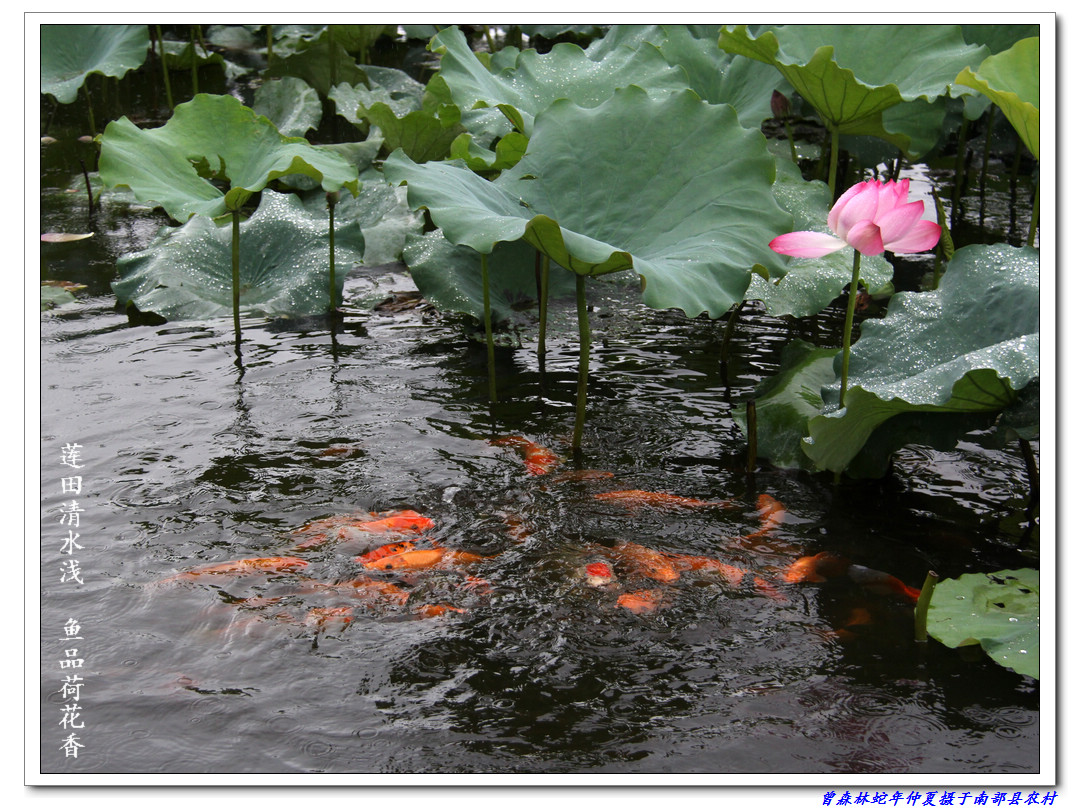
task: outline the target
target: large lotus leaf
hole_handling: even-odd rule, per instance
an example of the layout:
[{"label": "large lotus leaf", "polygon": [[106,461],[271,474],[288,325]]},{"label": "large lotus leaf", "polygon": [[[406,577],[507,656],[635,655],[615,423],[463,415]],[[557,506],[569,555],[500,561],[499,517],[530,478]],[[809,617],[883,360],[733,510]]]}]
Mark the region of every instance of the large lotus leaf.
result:
[{"label": "large lotus leaf", "polygon": [[778,206],[771,190],[776,168],[760,132],[741,128],[732,107],[709,105],[689,90],[657,98],[632,85],[595,108],[585,109],[563,98],[538,116],[527,155],[493,181],[484,180],[459,163],[429,163],[419,167],[400,153],[391,154],[383,169],[392,182],[408,182],[410,205],[425,207],[449,240],[488,254],[497,242],[525,239],[558,264],[582,275],[597,275],[632,268],[645,282],[644,301],[654,308],[679,308],[692,317],[704,312],[716,318],[744,297],[752,267],[758,262],[779,273],[779,260],[766,245],[776,234],[791,230],[792,219]]},{"label": "large lotus leaf", "polygon": [[956,78],[957,83],[974,88],[989,97],[1004,113],[1032,154],[1038,159],[1039,155],[1039,37],[1033,37],[1021,40],[1005,51],[985,59],[974,73],[967,67]]},{"label": "large lotus leaf", "polygon": [[963,23],[961,28],[965,41],[977,45],[986,45],[992,55],[1009,49],[1012,45],[1021,40],[1030,37],[1038,37],[1040,33],[1040,24],[1020,24],[1004,25],[999,23],[985,24],[977,24]]},{"label": "large lotus leaf", "polygon": [[328,95],[335,103],[339,114],[357,125],[363,121],[363,111],[379,102],[386,104],[395,116],[402,117],[411,112],[422,109],[425,87],[400,70],[374,66],[365,66],[370,88],[361,84],[353,85],[342,82],[332,88]]},{"label": "large lotus leaf", "polygon": [[266,82],[256,90],[252,109],[258,115],[264,116],[270,120],[281,134],[290,137],[303,137],[311,129],[318,127],[322,116],[322,103],[317,91],[301,79],[289,76]]},{"label": "large lotus leaf", "polygon": [[[440,311],[467,314],[479,320],[483,319],[483,292],[479,253],[467,247],[452,244],[438,230],[419,236],[409,236],[402,255],[421,294]],[[494,322],[510,320],[517,309],[537,301],[536,250],[524,241],[498,243],[488,259],[490,309]],[[572,275],[554,268],[549,276],[549,297],[573,296],[575,288]]]},{"label": "large lotus leaf", "polygon": [[[324,211],[307,211],[297,197],[265,190],[256,214],[240,225],[240,307],[243,312],[268,315],[306,315],[326,312],[329,306],[328,219]],[[180,228],[165,228],[155,241],[143,251],[122,257],[116,264],[121,278],[112,285],[121,305],[132,303],[142,312],[154,312],[172,321],[223,317],[232,314],[231,261],[231,227],[219,227],[207,218],[196,217]],[[335,228],[335,256],[338,266],[360,263],[365,247],[359,225],[345,224]],[[336,300],[340,301],[345,273],[336,273]]]},{"label": "large lotus leaf", "polygon": [[[779,372],[762,382],[755,391],[756,437],[758,455],[778,467],[812,469],[813,465],[802,450],[802,440],[806,433],[806,423],[822,412],[823,404],[820,390],[835,380],[833,363],[839,348],[818,348],[806,342],[796,339],[783,348]],[[740,428],[747,434],[747,405],[739,404],[732,413]]]},{"label": "large lotus leaf", "polygon": [[[408,236],[422,234],[424,226],[423,215],[415,212],[409,207],[404,189],[389,185],[378,171],[370,169],[361,176],[364,182],[359,196],[355,198],[347,197],[340,200],[335,208],[335,221],[341,225],[354,222],[362,229],[364,238],[363,260],[368,267],[399,261]],[[313,210],[320,207],[317,200],[313,205]]]},{"label": "large lotus leaf", "polygon": [[[854,249],[848,248],[819,258],[788,258],[787,267],[781,278],[764,278],[765,268],[759,266],[746,292],[747,300],[762,300],[770,314],[803,317],[818,313],[839,296],[851,279]],[[805,182],[798,168],[788,159],[777,157],[777,178],[773,189],[778,202],[794,219],[793,231],[810,230],[828,232],[826,221],[832,203],[827,185],[820,181]],[[883,255],[862,257],[860,264],[860,282],[873,294],[885,289],[892,279],[893,268]]]},{"label": "large lotus leaf", "polygon": [[431,41],[430,48],[441,54],[440,74],[452,91],[454,103],[464,111],[478,107],[498,107],[522,134],[531,135],[535,116],[558,99],[566,98],[583,107],[594,107],[612,95],[616,88],[634,85],[649,90],[679,90],[688,86],[685,75],[680,69],[671,67],[655,47],[647,44],[635,49],[619,49],[611,53],[602,61],[592,61],[578,45],[559,43],[547,55],[528,49],[519,53],[515,66],[493,74],[477,57],[458,28],[452,27],[442,31]]},{"label": "large lotus leaf", "polygon": [[743,25],[723,29],[719,40],[720,48],[773,65],[808,103],[816,109],[828,126],[844,134],[868,134],[884,138],[910,154],[918,154],[909,133],[888,130],[882,123],[882,112],[902,102],[920,99],[930,102],[947,94],[958,72],[969,65],[979,63],[988,53],[987,47],[966,45],[958,26],[942,25],[791,25],[763,32],[755,39]]},{"label": "large lotus leaf", "polygon": [[731,104],[739,113],[740,122],[748,128],[757,127],[765,120],[773,117],[771,106],[772,91],[788,86],[782,76],[770,66],[754,60],[726,53],[716,46],[719,26],[701,26],[701,32],[687,25],[619,25],[612,28],[603,39],[592,43],[586,51],[591,60],[600,60],[618,48],[638,48],[643,42],[655,45],[670,65],[681,67],[686,71],[689,87],[705,100],[715,104]]},{"label": "large lotus leaf", "polygon": [[[357,169],[331,150],[315,147],[303,139],[282,136],[268,119],[258,115],[232,96],[199,94],[192,101],[178,105],[168,123],[156,129],[141,130],[125,117],[110,123],[103,134],[99,169],[103,182],[110,186],[127,185],[140,200],[160,203],[173,219],[183,222],[196,213],[212,217],[240,208],[250,194],[264,188],[273,179],[291,174],[303,174],[316,179],[327,192],[344,188],[358,194]],[[229,191],[221,191],[210,179],[229,181]]]},{"label": "large lotus leaf", "polygon": [[94,72],[113,77],[121,77],[130,70],[140,67],[146,58],[150,42],[147,25],[49,25],[40,26],[41,62],[41,92],[53,95],[60,103],[68,104],[74,101],[87,76]]},{"label": "large lotus leaf", "polygon": [[945,579],[936,584],[927,613],[927,632],[946,646],[955,647],[980,644],[989,656],[998,663],[1023,675],[1039,678],[1039,634],[1040,600],[1039,571],[1031,569],[1019,569],[985,573],[964,574],[955,579]]},{"label": "large lotus leaf", "polygon": [[[840,472],[850,463],[876,429],[887,430],[890,418],[911,411],[934,413],[991,413],[1003,410],[1016,400],[1018,391],[1039,375],[1039,253],[1032,248],[975,245],[957,249],[937,290],[924,293],[900,293],[892,298],[886,319],[863,321],[860,339],[852,346],[846,408],[812,418],[808,424],[809,438],[804,441],[804,452],[821,468]],[[824,391],[825,400],[835,402],[839,395],[837,386]]]}]

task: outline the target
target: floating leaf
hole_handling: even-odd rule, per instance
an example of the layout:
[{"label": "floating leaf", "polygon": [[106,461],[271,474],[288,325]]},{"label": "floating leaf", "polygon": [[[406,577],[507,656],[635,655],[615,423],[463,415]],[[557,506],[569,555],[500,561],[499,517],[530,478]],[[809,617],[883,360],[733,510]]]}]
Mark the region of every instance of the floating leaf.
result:
[{"label": "floating leaf", "polygon": [[[811,418],[803,450],[820,468],[838,472],[846,468],[875,430],[888,430],[891,418],[910,411],[933,413],[996,413],[1013,404],[1020,390],[1039,375],[1039,259],[1035,249],[973,245],[957,250],[937,290],[925,293],[899,293],[891,299],[886,319],[863,321],[860,338],[852,348],[846,408]],[[830,387],[824,393],[826,403],[838,400],[838,387]]]},{"label": "floating leaf", "polygon": [[560,265],[583,275],[599,275],[631,268],[645,280],[644,301],[655,308],[681,308],[692,317],[704,312],[717,318],[744,297],[752,267],[759,263],[780,271],[779,258],[766,247],[775,234],[790,231],[791,219],[778,206],[772,193],[775,166],[760,132],[741,128],[732,107],[709,105],[688,90],[655,99],[638,87],[628,87],[592,110],[563,99],[538,116],[527,155],[493,182],[482,179],[459,162],[417,165],[397,151],[383,164],[391,182],[408,182],[410,205],[426,208],[449,240],[489,254],[496,243],[524,239]]},{"label": "floating leaf", "polygon": [[[313,146],[303,139],[282,136],[268,119],[258,115],[231,96],[199,94],[192,101],[178,105],[168,123],[156,129],[141,130],[125,117],[109,124],[102,138],[100,174],[107,186],[127,185],[140,200],[160,203],[172,218],[181,222],[198,213],[211,217],[239,208],[251,194],[262,189],[273,179],[291,174],[304,174],[317,180],[327,192],[347,188],[354,194],[358,193],[357,169],[330,150]],[[214,185],[211,180],[227,180],[230,188],[226,192]]]},{"label": "floating leaf", "polygon": [[[326,312],[329,306],[328,219],[324,210],[308,211],[295,195],[282,195],[265,189],[258,209],[250,219],[240,224],[240,307],[248,313],[270,315],[306,315]],[[121,305],[132,303],[142,312],[154,312],[170,320],[206,319],[231,314],[231,227],[219,227],[207,218],[196,217],[180,228],[165,228],[147,249],[121,257],[116,264],[121,278],[112,285]],[[365,244],[358,224],[340,224],[335,230],[336,260],[339,266],[360,263]],[[344,273],[337,273],[336,301],[340,299]]]},{"label": "floating leaf", "polygon": [[146,58],[150,43],[147,25],[50,25],[40,26],[41,48],[41,92],[53,95],[61,104],[73,103],[88,74],[97,73],[118,78],[142,65]]},{"label": "floating leaf", "polygon": [[1034,157],[1039,158],[1039,37],[1033,37],[1021,40],[1005,51],[987,58],[974,73],[967,67],[956,78],[956,83],[976,89],[991,99],[1004,113]]},{"label": "floating leaf", "polygon": [[956,579],[945,579],[936,584],[927,614],[927,632],[946,646],[955,647],[979,644],[994,661],[1023,675],[1039,678],[1039,619],[1040,615],[1039,572],[1032,569],[1017,569],[986,573],[963,574]]}]

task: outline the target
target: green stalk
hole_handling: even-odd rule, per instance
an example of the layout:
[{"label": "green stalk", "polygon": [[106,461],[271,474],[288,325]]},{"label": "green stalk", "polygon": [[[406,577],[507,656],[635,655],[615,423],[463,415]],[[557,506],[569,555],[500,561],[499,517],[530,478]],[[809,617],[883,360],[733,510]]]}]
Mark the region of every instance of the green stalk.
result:
[{"label": "green stalk", "polygon": [[543,253],[540,275],[539,327],[538,354],[541,358],[546,354],[546,332],[548,301],[548,292],[550,264],[550,257]]},{"label": "green stalk", "polygon": [[720,350],[720,360],[722,365],[727,366],[730,353],[730,343],[734,330],[735,324],[746,302],[744,299],[732,307],[724,329]]},{"label": "green stalk", "polygon": [[189,32],[190,41],[193,55],[191,71],[192,76],[193,96],[198,94],[198,62],[196,50],[196,37],[194,27]]},{"label": "green stalk", "polygon": [[164,42],[161,31],[160,25],[155,25],[159,47],[164,79],[164,83],[166,94],[167,104],[170,111],[174,109],[173,99],[171,91],[171,87],[169,79]]},{"label": "green stalk", "polygon": [[329,308],[332,313],[337,306],[336,299],[335,268],[335,224],[334,219],[335,205],[339,196],[337,192],[329,192],[326,194],[329,217],[329,300],[330,304]]},{"label": "green stalk", "polygon": [[935,572],[929,571],[925,580],[915,607],[914,616],[915,632],[915,641],[920,642],[927,642],[927,612],[936,585],[940,578]]},{"label": "green stalk", "polygon": [[955,229],[960,196],[964,177],[964,160],[966,152],[967,131],[969,123],[965,116],[962,121],[958,138],[956,162],[954,168],[954,179],[950,227]]},{"label": "green stalk", "polygon": [[266,25],[267,49],[267,65],[269,66],[273,60],[273,28],[272,24]]},{"label": "green stalk", "polygon": [[836,186],[840,135],[838,127],[833,127],[831,130],[831,140],[829,162],[829,171],[828,182],[830,193],[830,200],[835,200],[836,194]]},{"label": "green stalk", "polygon": [[849,290],[843,337],[840,403],[840,408],[844,407],[845,394],[847,389],[850,349],[855,307],[858,294],[858,287],[861,253],[855,249],[852,274]]},{"label": "green stalk", "polygon": [[991,142],[992,138],[996,107],[992,105],[989,110],[986,136],[982,158],[982,165],[980,173],[980,223],[984,220],[985,213],[986,183]]},{"label": "green stalk", "polygon": [[239,345],[241,331],[239,310],[240,306],[239,255],[240,239],[240,210],[235,208],[232,212],[232,296],[234,331],[237,343]]},{"label": "green stalk", "polygon": [[495,370],[494,345],[492,327],[492,321],[490,305],[489,282],[487,259],[487,254],[480,253],[482,279],[484,323],[487,352],[489,384],[489,398],[492,403],[497,402]]},{"label": "green stalk", "polygon": [[789,141],[792,161],[798,167],[798,160],[793,131],[789,121],[786,116],[783,121],[786,133]]},{"label": "green stalk", "polygon": [[1037,184],[1035,188],[1035,192],[1028,235],[1026,242],[1027,246],[1034,247],[1035,234],[1038,226],[1039,208],[1039,185]]},{"label": "green stalk", "polygon": [[88,87],[88,82],[84,81],[82,88],[86,99],[88,116],[91,136],[95,138],[97,134],[95,121],[90,97]]},{"label": "green stalk", "polygon": [[578,315],[580,349],[575,424],[572,442],[572,449],[576,451],[580,450],[584,425],[587,394],[590,344],[591,340],[585,294],[585,276],[576,273],[577,316]]}]

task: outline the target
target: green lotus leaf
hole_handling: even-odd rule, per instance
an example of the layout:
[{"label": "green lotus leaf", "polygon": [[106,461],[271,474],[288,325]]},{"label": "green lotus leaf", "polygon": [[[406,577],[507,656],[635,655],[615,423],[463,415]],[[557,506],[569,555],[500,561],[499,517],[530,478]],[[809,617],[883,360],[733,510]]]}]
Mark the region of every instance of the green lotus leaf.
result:
[{"label": "green lotus leaf", "polygon": [[317,91],[301,79],[287,76],[280,79],[265,82],[256,91],[252,108],[256,114],[267,117],[282,135],[289,137],[304,137],[309,130],[318,127],[322,117],[322,103]]},{"label": "green lotus leaf", "polygon": [[[99,171],[105,185],[129,187],[140,200],[158,202],[173,219],[183,222],[197,213],[212,217],[240,208],[251,194],[264,188],[271,180],[290,174],[303,174],[316,179],[327,192],[346,188],[354,194],[358,193],[357,169],[331,150],[310,145],[305,139],[282,136],[267,118],[260,116],[233,97],[198,94],[192,101],[178,105],[168,123],[156,129],[141,130],[125,117],[109,123],[103,135]],[[222,191],[211,180],[227,180],[229,191]]]},{"label": "green lotus leaf", "polygon": [[988,48],[965,44],[959,26],[937,25],[797,25],[780,27],[752,36],[744,25],[722,30],[719,41],[721,48],[774,66],[800,95],[815,108],[828,127],[843,134],[866,134],[884,138],[911,155],[917,155],[928,134],[921,132],[915,138],[905,131],[890,131],[882,121],[883,112],[898,104],[919,99],[929,102],[947,95],[957,73],[969,65],[978,63],[988,54]]},{"label": "green lotus leaf", "polygon": [[221,54],[211,52],[190,42],[174,41],[164,41],[165,48],[165,62],[170,70],[189,70],[215,64],[227,70],[227,63]]},{"label": "green lotus leaf", "polygon": [[332,88],[328,96],[335,104],[340,115],[358,125],[363,121],[362,111],[379,102],[386,104],[392,111],[395,116],[402,117],[411,112],[422,109],[425,91],[425,87],[400,70],[374,66],[365,66],[370,88],[361,84],[353,85],[342,82]]},{"label": "green lotus leaf", "polygon": [[1031,569],[1016,569],[987,573],[964,574],[955,579],[945,579],[936,584],[927,612],[927,633],[947,646],[955,647],[979,644],[994,661],[1023,675],[1039,678],[1039,628],[1040,606],[1039,571]]},{"label": "green lotus leaf", "polygon": [[[336,223],[355,223],[362,229],[364,240],[363,260],[366,265],[373,266],[399,261],[408,236],[422,234],[424,226],[424,218],[409,207],[404,189],[389,185],[378,171],[371,169],[362,174],[363,186],[357,198],[346,197],[340,200],[335,209]],[[317,198],[312,204],[312,211],[319,207]]]},{"label": "green lotus leaf", "polygon": [[992,55],[1010,49],[1016,42],[1029,37],[1039,37],[1041,27],[1037,24],[1022,24],[1004,25],[999,23],[985,24],[977,24],[963,23],[961,28],[965,41],[977,45],[986,45]]},{"label": "green lotus leaf", "polygon": [[378,102],[368,108],[359,110],[359,114],[373,125],[378,127],[383,137],[384,147],[389,150],[400,149],[411,158],[421,163],[444,158],[449,154],[452,141],[465,131],[457,122],[443,120],[428,110],[417,110],[398,117],[386,103]]},{"label": "green lotus leaf", "polygon": [[[282,195],[265,189],[258,210],[240,226],[240,311],[271,316],[324,314],[329,306],[328,219],[324,210],[308,211],[295,195]],[[121,305],[133,304],[142,312],[154,312],[170,320],[209,319],[232,314],[231,269],[231,227],[219,227],[205,217],[196,217],[180,228],[165,228],[147,249],[121,257],[116,264],[121,278],[112,285]],[[360,263],[365,244],[358,224],[344,224],[335,229],[336,262],[339,266]],[[336,273],[336,300],[341,300],[344,273]]]},{"label": "green lotus leaf", "polygon": [[60,306],[75,302],[77,299],[71,292],[65,289],[58,287],[42,285],[40,295],[40,307],[41,311],[45,311]]},{"label": "green lotus leaf", "polygon": [[[875,430],[888,430],[891,417],[913,411],[932,413],[996,413],[1016,402],[1018,392],[1039,375],[1039,261],[1037,250],[1005,245],[972,245],[957,250],[937,290],[925,293],[900,293],[893,297],[885,319],[863,321],[860,339],[852,346],[849,381],[844,409],[811,418],[803,449],[819,468],[840,472],[854,459]],[[836,403],[838,387],[825,390],[824,401]]]},{"label": "green lotus leaf", "polygon": [[1034,157],[1039,158],[1039,37],[1031,37],[1019,41],[1007,50],[986,58],[974,73],[966,66],[956,78],[956,82],[975,89],[987,96],[1002,110]]},{"label": "green lotus leaf", "polygon": [[[813,465],[802,449],[802,443],[808,421],[821,413],[823,406],[821,390],[836,379],[833,364],[839,348],[818,348],[797,338],[783,348],[779,372],[762,382],[755,391],[756,435],[758,456],[770,460],[776,467],[813,469]],[[740,404],[732,411],[736,422],[747,435],[747,404]]]},{"label": "green lotus leaf", "polygon": [[64,105],[74,101],[80,88],[90,72],[118,78],[142,65],[146,58],[150,43],[147,25],[49,25],[40,26],[41,62],[41,92],[50,94]]},{"label": "green lotus leaf", "polygon": [[513,131],[496,141],[494,150],[486,149],[478,145],[472,133],[466,132],[461,134],[451,143],[450,158],[463,161],[473,172],[500,171],[514,166],[526,152],[529,140],[519,132]]},{"label": "green lotus leaf", "polygon": [[452,92],[454,103],[464,111],[480,107],[498,107],[519,131],[526,135],[531,135],[535,116],[558,99],[566,98],[583,107],[594,107],[612,95],[615,88],[635,85],[650,91],[680,90],[687,87],[685,75],[680,69],[670,66],[654,46],[645,45],[637,49],[618,49],[601,61],[594,61],[578,46],[568,43],[559,43],[546,55],[533,50],[520,51],[515,66],[493,74],[477,57],[458,28],[452,27],[440,32],[430,43],[430,49],[441,54],[440,73]]},{"label": "green lotus leaf", "polygon": [[726,53],[716,46],[719,26],[656,25],[652,26],[620,25],[612,28],[603,39],[592,43],[586,51],[591,60],[601,60],[617,48],[637,48],[644,42],[656,46],[669,64],[686,70],[689,87],[705,100],[714,104],[731,104],[739,113],[740,123],[749,128],[758,127],[765,120],[773,117],[771,99],[773,90],[787,87],[787,83],[775,69],[758,61]]},{"label": "green lotus leaf", "polygon": [[[818,313],[839,296],[851,279],[854,248],[847,247],[835,253],[814,259],[786,258],[786,268],[776,279],[761,266],[753,276],[745,296],[748,300],[762,300],[770,314],[804,317]],[[805,182],[798,168],[788,159],[778,157],[774,194],[781,207],[794,218],[794,231],[810,230],[828,232],[826,220],[832,204],[827,185],[820,181]],[[860,265],[860,281],[872,293],[878,293],[890,285],[894,269],[883,255],[862,257]]]},{"label": "green lotus leaf", "polygon": [[732,107],[709,105],[688,90],[653,99],[644,89],[630,86],[595,108],[585,109],[563,98],[538,116],[526,156],[494,181],[483,180],[460,162],[416,164],[397,151],[384,163],[384,172],[393,183],[408,182],[410,205],[425,208],[450,241],[489,254],[496,243],[524,239],[558,264],[581,275],[599,275],[631,268],[645,280],[644,301],[654,308],[679,308],[692,317],[704,312],[717,318],[744,296],[752,267],[759,263],[781,273],[779,259],[766,245],[776,234],[790,230],[792,219],[778,206],[771,190],[776,168],[760,132],[741,128]]},{"label": "green lotus leaf", "polygon": [[[407,236],[403,257],[422,296],[441,311],[466,314],[483,321],[483,293],[479,253],[468,247],[455,245],[445,239],[439,230],[419,236]],[[489,294],[492,317],[495,322],[510,320],[518,309],[537,300],[536,250],[524,241],[497,243],[489,259]],[[550,298],[574,295],[574,282],[570,274],[556,270],[550,273]]]}]

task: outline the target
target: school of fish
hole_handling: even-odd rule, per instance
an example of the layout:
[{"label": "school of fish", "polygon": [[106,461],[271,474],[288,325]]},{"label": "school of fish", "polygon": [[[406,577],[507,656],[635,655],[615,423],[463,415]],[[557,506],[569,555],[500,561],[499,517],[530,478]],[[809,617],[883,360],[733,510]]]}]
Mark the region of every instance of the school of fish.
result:
[{"label": "school of fish", "polygon": [[[397,613],[425,619],[468,612],[467,607],[422,599],[411,586],[428,571],[452,571],[457,577],[445,595],[451,599],[461,593],[471,597],[491,591],[491,582],[471,573],[477,566],[498,558],[446,547],[425,534],[436,526],[432,519],[409,509],[377,513],[355,512],[314,520],[290,532],[289,554],[295,555],[329,546],[363,552],[351,559],[361,570],[344,581],[326,582],[306,575],[309,561],[294,555],[241,559],[196,567],[160,580],[157,584],[263,578],[276,584],[284,581],[288,590],[282,595],[236,599],[234,604],[253,615],[250,621],[298,626],[317,634],[347,627],[361,611],[376,615]],[[726,587],[751,587],[756,594],[785,602],[787,585],[819,582],[844,577],[870,594],[894,597],[914,604],[920,592],[892,575],[856,564],[827,552],[795,556],[783,540],[765,545],[771,556],[796,557],[786,564],[751,571],[717,558],[658,550],[626,540],[610,546],[594,544],[582,549],[583,563],[574,575],[589,587],[609,592],[613,606],[637,615],[654,614],[678,595],[666,588],[688,573],[712,579]],[[519,435],[490,439],[491,446],[511,448],[519,454],[528,475],[544,477],[547,483],[598,481],[614,477],[612,473],[590,469],[555,473],[564,460],[551,450]],[[667,493],[625,488],[592,495],[598,502],[618,504],[632,513],[643,508],[662,510],[700,510],[732,508],[733,502],[704,500]],[[785,505],[766,493],[757,496],[758,528],[731,541],[735,544],[769,539],[785,519]],[[518,516],[506,515],[507,534],[517,542],[525,542],[530,532]],[[837,635],[847,639],[853,627],[870,622],[866,610],[857,607]],[[331,604],[306,607],[298,615],[278,607],[297,599],[318,598]]]}]

